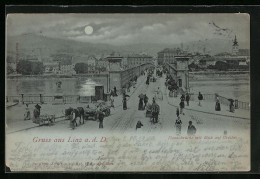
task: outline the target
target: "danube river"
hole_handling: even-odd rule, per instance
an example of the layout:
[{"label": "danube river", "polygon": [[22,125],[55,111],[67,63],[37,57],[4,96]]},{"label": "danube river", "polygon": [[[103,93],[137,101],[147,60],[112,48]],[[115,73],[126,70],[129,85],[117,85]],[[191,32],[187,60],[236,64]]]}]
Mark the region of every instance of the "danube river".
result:
[{"label": "danube river", "polygon": [[[99,85],[103,85],[106,93],[107,91],[107,85],[108,79],[105,77],[97,77],[93,78],[85,77],[79,78],[40,78],[36,79],[34,78],[29,78],[9,79],[7,81],[7,95],[11,96],[15,96],[21,94],[41,94],[50,96],[59,94],[66,95],[74,95],[89,96],[94,95],[95,91],[95,86]],[[229,98],[234,98],[246,102],[250,102],[250,87],[249,80],[243,79],[220,79],[222,80],[213,79],[195,80],[193,79],[190,83],[190,93],[198,93],[199,91],[203,94],[212,94],[217,93],[222,96]],[[60,81],[62,82],[61,88],[58,88],[56,83]]]}]

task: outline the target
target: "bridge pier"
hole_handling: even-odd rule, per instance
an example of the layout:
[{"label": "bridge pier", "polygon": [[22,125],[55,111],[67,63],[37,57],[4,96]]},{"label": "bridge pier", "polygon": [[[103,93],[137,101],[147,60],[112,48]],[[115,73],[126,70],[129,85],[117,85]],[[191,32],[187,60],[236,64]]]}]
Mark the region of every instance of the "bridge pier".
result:
[{"label": "bridge pier", "polygon": [[189,57],[187,56],[175,56],[175,63],[169,64],[171,63],[165,63],[165,65],[168,71],[171,76],[175,81],[177,84],[179,88],[183,89],[183,91],[188,92],[190,92],[189,82],[189,78],[188,63]]}]

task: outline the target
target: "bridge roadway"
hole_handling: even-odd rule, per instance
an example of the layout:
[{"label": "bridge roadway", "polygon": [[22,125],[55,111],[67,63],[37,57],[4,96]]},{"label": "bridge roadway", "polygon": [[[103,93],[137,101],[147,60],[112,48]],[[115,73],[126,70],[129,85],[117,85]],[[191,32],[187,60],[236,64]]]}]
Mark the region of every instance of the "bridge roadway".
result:
[{"label": "bridge roadway", "polygon": [[[8,127],[6,131],[11,134],[18,134],[23,133],[28,134],[36,132],[45,133],[57,132],[82,133],[90,133],[92,134],[96,132],[101,133],[105,132],[114,133],[112,132],[121,133],[149,133],[151,134],[155,132],[158,133],[170,132],[174,135],[176,132],[175,126],[176,114],[176,104],[179,104],[180,97],[173,99],[168,97],[164,84],[166,77],[158,78],[156,82],[150,82],[150,86],[145,84],[146,76],[140,76],[137,81],[136,88],[132,88],[129,93],[130,97],[127,102],[128,109],[123,111],[122,102],[122,95],[115,97],[115,108],[111,110],[111,115],[104,119],[104,129],[98,129],[99,123],[96,121],[85,121],[85,124],[81,125],[73,130],[69,126],[69,121],[62,119],[64,118],[57,119],[57,122],[51,126],[43,126],[39,127],[30,121],[24,121],[21,119],[11,122],[7,122]],[[209,113],[200,112],[207,109],[208,105],[202,106],[200,110],[184,110],[184,115],[180,115],[182,122],[182,135],[186,135],[189,121],[193,121],[193,123],[197,129],[197,135],[205,135],[214,132],[222,136],[225,130],[230,134],[233,134],[237,132],[249,132],[250,124],[250,120],[248,120],[222,115],[217,115]],[[163,94],[163,100],[157,100],[157,102],[160,106],[161,111],[159,117],[159,123],[153,125],[150,121],[151,118],[145,117],[145,111],[138,110],[138,106],[139,100],[138,96],[142,93],[147,95],[150,103],[155,94],[159,86]],[[51,105],[49,106],[43,106],[42,111],[46,110],[50,111],[57,116],[61,116],[64,106],[62,105]],[[144,126],[136,131],[136,125],[137,121],[141,121]],[[192,102],[190,109],[197,102]],[[174,105],[171,100],[176,100]],[[84,104],[78,104],[76,105],[84,106]]]}]

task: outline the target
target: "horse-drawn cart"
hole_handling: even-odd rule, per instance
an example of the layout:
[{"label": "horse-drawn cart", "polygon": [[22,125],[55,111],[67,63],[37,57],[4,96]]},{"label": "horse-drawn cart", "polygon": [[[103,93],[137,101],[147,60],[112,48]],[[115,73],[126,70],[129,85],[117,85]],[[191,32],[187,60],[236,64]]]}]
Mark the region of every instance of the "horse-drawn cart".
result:
[{"label": "horse-drawn cart", "polygon": [[33,121],[37,124],[39,124],[39,126],[47,124],[48,125],[49,125],[55,122],[55,115],[50,115],[44,114],[46,115],[41,115],[36,119]]}]

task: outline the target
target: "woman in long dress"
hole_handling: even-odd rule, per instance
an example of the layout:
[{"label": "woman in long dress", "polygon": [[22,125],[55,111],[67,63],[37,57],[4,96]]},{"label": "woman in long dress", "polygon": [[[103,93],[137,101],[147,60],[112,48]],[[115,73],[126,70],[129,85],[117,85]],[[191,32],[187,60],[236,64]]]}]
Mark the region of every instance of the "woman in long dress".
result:
[{"label": "woman in long dress", "polygon": [[110,98],[111,106],[111,108],[114,108],[114,97],[112,95]]},{"label": "woman in long dress", "polygon": [[138,110],[143,110],[143,98],[139,98],[139,103]]},{"label": "woman in long dress", "polygon": [[218,96],[216,99],[215,111],[216,110],[217,111],[221,111],[220,103],[219,98]]},{"label": "woman in long dress", "polygon": [[26,104],[26,107],[24,116],[24,120],[30,120],[31,118],[30,110],[29,109],[28,104]]},{"label": "woman in long dress", "polygon": [[176,133],[177,135],[181,135],[181,128],[182,122],[179,116],[176,120],[175,125],[176,129]]},{"label": "woman in long dress", "polygon": [[127,110],[127,102],[126,97],[123,97],[123,110]]}]

